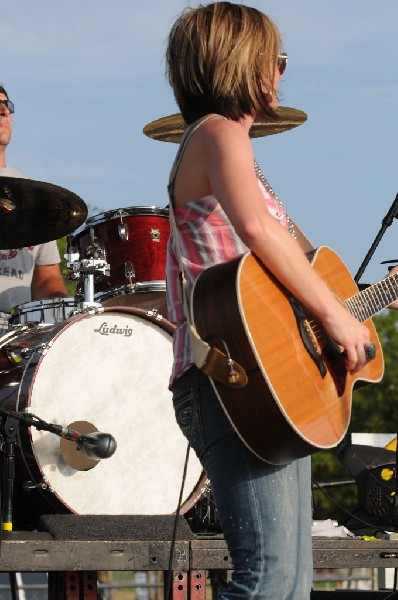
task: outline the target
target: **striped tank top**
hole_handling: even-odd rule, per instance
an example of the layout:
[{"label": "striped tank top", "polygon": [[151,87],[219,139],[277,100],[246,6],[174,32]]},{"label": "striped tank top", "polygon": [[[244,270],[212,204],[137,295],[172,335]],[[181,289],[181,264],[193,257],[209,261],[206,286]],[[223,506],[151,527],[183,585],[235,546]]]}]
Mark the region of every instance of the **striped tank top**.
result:
[{"label": "striped tank top", "polygon": [[[235,232],[234,228],[216,198],[210,195],[174,208],[174,215],[178,230],[180,249],[182,257],[182,265],[187,283],[188,294],[190,295],[195,281],[202,271],[214,265],[231,260],[249,251],[245,245]],[[184,306],[180,297],[178,256],[172,227],[167,249],[166,270],[168,314],[170,321],[177,326],[173,338],[173,345],[174,361],[169,384],[171,390],[176,379],[185,373],[194,363],[190,343],[190,337],[184,310]],[[259,178],[258,183],[269,211],[284,227],[288,228],[288,218],[285,210],[265,187]]]}]

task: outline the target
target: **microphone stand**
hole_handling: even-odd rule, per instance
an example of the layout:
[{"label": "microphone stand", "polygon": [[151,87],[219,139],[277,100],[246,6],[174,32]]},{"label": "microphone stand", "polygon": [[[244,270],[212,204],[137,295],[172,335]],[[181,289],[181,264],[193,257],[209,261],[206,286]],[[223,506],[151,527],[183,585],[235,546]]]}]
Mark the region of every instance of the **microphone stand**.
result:
[{"label": "microphone stand", "polygon": [[[354,278],[357,284],[370,260],[375,250],[382,238],[388,226],[391,226],[394,218],[398,218],[398,193],[388,212],[382,221],[382,225],[373,243]],[[398,476],[397,478],[398,470],[398,436],[397,434],[395,454],[395,492],[393,506],[393,515],[392,520],[394,527],[398,527]],[[385,263],[391,263],[398,262],[398,260],[393,260],[389,261],[382,261]],[[398,416],[397,418],[397,431],[398,429]]]},{"label": "microphone stand", "polygon": [[2,531],[12,531],[13,527],[13,497],[15,474],[15,448],[19,431],[19,426],[21,422],[28,427],[33,425],[38,429],[47,429],[47,424],[43,421],[38,420],[38,424],[34,422],[36,416],[26,413],[19,413],[11,411],[0,410],[1,425],[0,428],[0,436],[2,443],[1,449],[4,453],[2,464],[2,474],[3,490],[0,490],[1,504]]},{"label": "microphone stand", "polygon": [[114,454],[117,446],[115,439],[109,434],[98,432],[86,435],[58,424],[48,423],[31,413],[22,413],[4,410],[0,410],[0,449],[6,453],[3,459],[2,477],[4,486],[3,493],[0,488],[0,509],[2,520],[2,530],[12,531],[12,505],[15,474],[15,446],[19,430],[19,424],[23,423],[26,427],[33,426],[38,430],[44,430],[63,438],[75,442],[78,450],[82,450],[94,464],[101,459],[108,458]]},{"label": "microphone stand", "polygon": [[15,476],[15,447],[19,430],[20,422],[27,427],[33,426],[38,430],[43,430],[48,431],[62,437],[79,442],[79,434],[73,430],[66,429],[59,425],[47,423],[31,413],[22,413],[4,410],[0,410],[1,425],[0,426],[0,448],[4,453],[2,464],[2,476],[3,488],[0,492],[1,504],[2,531],[12,531],[13,527],[12,517],[14,484]]},{"label": "microphone stand", "polygon": [[12,510],[13,492],[15,476],[15,445],[19,430],[19,420],[11,415],[5,415],[0,411],[1,417],[0,436],[2,440],[2,448],[4,455],[2,462],[2,476],[3,488],[1,496],[1,501],[2,511],[1,515],[2,521],[2,531],[12,531],[13,526],[12,519]]},{"label": "microphone stand", "polygon": [[387,227],[391,225],[394,218],[398,218],[398,194],[397,194],[394,201],[391,206],[388,212],[384,218],[382,222],[382,226],[379,231],[373,243],[365,257],[357,273],[354,278],[355,282],[358,283],[375,250],[380,242],[387,228]]}]

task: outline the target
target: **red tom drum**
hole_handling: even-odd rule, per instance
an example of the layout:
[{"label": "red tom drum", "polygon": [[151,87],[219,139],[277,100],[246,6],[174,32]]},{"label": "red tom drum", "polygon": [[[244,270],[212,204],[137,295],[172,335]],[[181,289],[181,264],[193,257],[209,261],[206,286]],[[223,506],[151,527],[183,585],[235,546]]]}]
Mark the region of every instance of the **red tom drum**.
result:
[{"label": "red tom drum", "polygon": [[82,259],[91,258],[92,252],[94,246],[103,250],[105,259],[110,266],[110,272],[109,277],[101,274],[95,276],[94,282],[95,288],[95,299],[101,302],[122,294],[157,292],[165,292],[166,249],[170,231],[168,208],[137,206],[108,211],[89,218],[86,222],[69,237],[69,245],[76,249]]}]

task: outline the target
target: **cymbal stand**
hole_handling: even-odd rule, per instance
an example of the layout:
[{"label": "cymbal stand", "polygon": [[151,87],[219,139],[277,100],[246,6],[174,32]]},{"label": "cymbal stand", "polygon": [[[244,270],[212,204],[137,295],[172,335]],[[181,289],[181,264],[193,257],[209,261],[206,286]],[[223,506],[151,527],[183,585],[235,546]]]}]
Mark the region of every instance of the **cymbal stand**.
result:
[{"label": "cymbal stand", "polygon": [[391,206],[388,212],[382,221],[382,226],[379,231],[374,241],[354,278],[355,282],[358,283],[365,269],[374,253],[384,234],[387,228],[387,227],[391,225],[394,218],[398,218],[398,194],[397,194],[394,201]]},{"label": "cymbal stand", "polygon": [[68,278],[71,280],[79,280],[83,274],[84,292],[84,300],[79,304],[79,308],[84,309],[95,307],[102,307],[101,303],[95,301],[94,293],[95,291],[95,274],[101,274],[104,276],[110,276],[110,265],[106,261],[106,256],[105,249],[99,244],[98,240],[94,235],[94,229],[90,227],[91,242],[85,250],[85,257],[80,261],[80,254],[71,247],[65,257],[67,264],[67,268],[69,272]]}]

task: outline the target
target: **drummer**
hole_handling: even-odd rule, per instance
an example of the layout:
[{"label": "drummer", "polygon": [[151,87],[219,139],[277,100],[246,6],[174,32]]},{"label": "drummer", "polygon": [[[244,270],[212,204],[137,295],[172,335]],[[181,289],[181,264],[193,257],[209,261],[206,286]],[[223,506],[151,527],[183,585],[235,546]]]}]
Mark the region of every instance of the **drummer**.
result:
[{"label": "drummer", "polygon": [[[0,336],[8,331],[8,321],[12,307],[32,301],[46,298],[67,296],[68,294],[59,266],[60,257],[56,241],[52,241],[41,245],[5,250],[0,250]],[[6,156],[6,150],[12,136],[12,114],[14,110],[14,104],[10,101],[4,86],[0,82],[0,176],[5,176],[23,178],[27,178],[16,170],[7,165]]]}]

